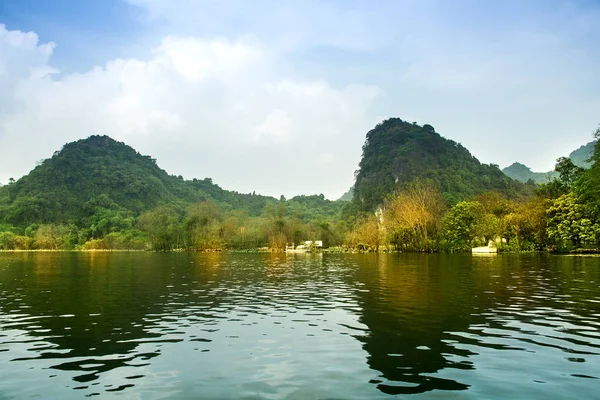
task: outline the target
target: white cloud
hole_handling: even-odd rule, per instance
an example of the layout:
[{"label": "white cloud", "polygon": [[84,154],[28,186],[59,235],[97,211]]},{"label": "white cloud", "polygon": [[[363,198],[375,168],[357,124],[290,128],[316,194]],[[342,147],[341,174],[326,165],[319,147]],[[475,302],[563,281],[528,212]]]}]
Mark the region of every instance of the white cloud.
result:
[{"label": "white cloud", "polygon": [[[480,161],[507,165],[515,161],[525,162],[536,170],[550,170],[554,159],[591,140],[590,131],[597,125],[600,102],[600,54],[596,50],[600,29],[600,8],[592,4],[564,0],[550,6],[541,0],[490,2],[427,0],[382,0],[377,3],[309,0],[283,2],[232,0],[217,2],[206,0],[124,0],[133,5],[140,31],[130,36],[139,44],[152,42],[151,49],[135,50],[145,57],[114,59],[81,74],[52,74],[52,44],[39,44],[36,34],[0,29],[0,181],[27,172],[35,160],[47,156],[65,142],[96,133],[107,133],[156,158],[167,171],[190,178],[209,176],[225,188],[279,195],[322,192],[331,196],[342,194],[352,182],[366,132],[383,119],[392,116],[433,125],[441,134],[465,145]],[[128,54],[131,39],[120,54]]]},{"label": "white cloud", "polygon": [[181,38],[168,35],[163,41],[157,52],[160,59],[170,63],[173,69],[186,79],[195,83],[200,81],[212,73],[222,73],[228,71],[241,69],[250,58],[258,57],[259,50],[243,43],[231,43],[224,39],[207,41],[196,38]]},{"label": "white cloud", "polygon": [[[321,192],[334,197],[349,187],[365,132],[374,122],[366,110],[381,91],[369,85],[352,85],[338,89],[323,81],[316,82],[278,76],[278,61],[264,52],[260,45],[247,40],[207,39],[169,35],[163,39],[149,60],[115,59],[84,73],[64,75],[7,73],[5,80],[13,85],[3,93],[3,102],[21,107],[0,117],[0,182],[27,173],[38,159],[48,157],[65,143],[94,134],[107,134],[157,158],[160,165],[169,172],[189,178],[210,176],[224,188],[246,192],[253,191],[275,195]],[[12,46],[13,57],[1,59],[6,71],[43,70],[49,71],[53,45],[39,44],[35,34],[8,31],[3,26],[0,30],[0,46]],[[328,158],[328,172],[305,173],[305,166],[324,162],[319,146],[327,146],[329,151],[341,151],[341,158]]]}]

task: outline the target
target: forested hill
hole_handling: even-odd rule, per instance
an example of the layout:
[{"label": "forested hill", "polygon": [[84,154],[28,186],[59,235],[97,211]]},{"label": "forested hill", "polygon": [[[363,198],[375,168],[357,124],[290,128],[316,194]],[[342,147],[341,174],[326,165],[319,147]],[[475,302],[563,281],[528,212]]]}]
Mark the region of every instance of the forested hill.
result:
[{"label": "forested hill", "polygon": [[590,168],[591,164],[589,161],[593,154],[597,141],[597,139],[588,143],[573,151],[569,156],[572,162],[577,166],[584,168]]},{"label": "forested hill", "polygon": [[449,205],[470,198],[478,194],[490,191],[500,192],[510,197],[520,195],[526,191],[526,186],[504,175],[497,166],[482,164],[464,147],[458,143],[444,138],[437,133],[432,126],[427,124],[420,126],[415,123],[408,123],[396,117],[384,121],[368,132],[354,186],[354,200],[361,210],[374,210],[387,195],[416,178],[432,181],[438,187]]},{"label": "forested hill", "polygon": [[[502,172],[513,179],[523,182],[526,182],[532,180],[539,184],[547,183],[553,179],[557,179],[559,175],[556,171],[542,172],[533,172],[530,168],[523,164],[516,162],[501,170]],[[583,168],[590,168],[591,164],[589,160],[593,153],[597,141],[592,141],[575,150],[569,154],[568,158],[570,158],[574,165]]]},{"label": "forested hill", "polygon": [[533,172],[530,168],[523,164],[516,162],[505,168],[501,171],[511,178],[522,182],[526,182],[532,180],[538,184],[547,183],[553,179],[558,178],[558,173],[554,171],[550,171],[545,173],[541,172]]},{"label": "forested hill", "polygon": [[107,136],[93,136],[89,138],[66,144],[63,148],[37,166],[27,175],[13,183],[0,187],[0,221],[20,226],[26,226],[32,223],[75,223],[92,214],[99,208],[118,210],[136,215],[161,204],[184,208],[188,204],[205,200],[212,200],[225,209],[244,209],[251,215],[259,215],[267,203],[277,201],[270,197],[227,191],[212,183],[211,179],[185,181],[180,177],[170,175],[160,168],[154,159],[140,154],[132,148]]}]

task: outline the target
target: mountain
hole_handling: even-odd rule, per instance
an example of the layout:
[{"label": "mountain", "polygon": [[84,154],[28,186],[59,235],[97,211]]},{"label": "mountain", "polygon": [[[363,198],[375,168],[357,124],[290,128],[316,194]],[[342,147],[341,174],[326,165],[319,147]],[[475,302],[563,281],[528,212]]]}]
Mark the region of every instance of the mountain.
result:
[{"label": "mountain", "polygon": [[590,168],[591,163],[588,161],[594,152],[594,150],[597,140],[588,143],[573,151],[569,156],[569,157],[574,164],[583,168]]},{"label": "mountain", "polygon": [[431,125],[426,124],[422,126],[415,123],[409,123],[398,118],[392,118],[384,121],[368,132],[354,186],[354,201],[361,210],[373,210],[382,203],[384,198],[398,188],[417,178],[431,181],[437,185],[448,203],[452,204],[489,191],[497,191],[509,196],[516,196],[526,192],[526,186],[504,175],[497,166],[482,164],[460,144],[440,136]]},{"label": "mountain", "polygon": [[[547,183],[553,179],[558,177],[558,173],[554,171],[544,172],[533,172],[530,168],[523,164],[516,162],[511,165],[503,169],[502,172],[511,178],[523,182],[528,182],[530,179],[539,184],[543,183]],[[591,164],[588,161],[593,153],[597,141],[593,141],[584,145],[570,153],[569,157],[574,164],[583,168],[590,168]]]},{"label": "mountain", "polygon": [[528,167],[520,163],[516,162],[508,167],[502,169],[502,172],[509,177],[524,183],[531,180],[539,184],[543,183],[547,183],[553,179],[558,177],[558,173],[553,171],[545,173],[539,172],[534,172]]},{"label": "mountain", "polygon": [[337,200],[340,201],[351,201],[353,197],[354,194],[353,187],[351,187]]},{"label": "mountain", "polygon": [[270,197],[227,191],[212,183],[211,179],[185,181],[180,177],[170,175],[158,166],[155,159],[142,155],[129,146],[105,136],[97,135],[68,144],[38,165],[27,175],[13,183],[0,187],[0,221],[20,226],[26,226],[32,223],[77,223],[94,213],[99,208],[118,210],[136,215],[164,203],[181,208],[191,203],[206,200],[213,200],[225,209],[244,209],[251,215],[259,215],[267,203],[277,201]]}]

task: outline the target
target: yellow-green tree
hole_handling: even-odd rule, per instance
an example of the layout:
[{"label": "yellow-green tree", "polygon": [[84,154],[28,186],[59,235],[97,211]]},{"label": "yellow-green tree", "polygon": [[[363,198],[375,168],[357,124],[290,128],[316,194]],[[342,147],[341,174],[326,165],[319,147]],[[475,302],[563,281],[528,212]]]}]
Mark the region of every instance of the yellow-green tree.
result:
[{"label": "yellow-green tree", "polygon": [[372,214],[370,214],[359,219],[352,230],[346,234],[345,242],[349,247],[363,251],[374,250],[376,252],[383,243],[378,217]]},{"label": "yellow-green tree", "polygon": [[438,237],[441,225],[441,221],[445,211],[444,201],[438,190],[431,183],[416,181],[403,190],[388,198],[384,205],[383,218],[383,225],[390,242],[399,250],[427,251],[433,248],[437,248],[439,244]]},{"label": "yellow-green tree", "polygon": [[194,250],[211,250],[222,249],[224,246],[223,213],[221,209],[212,201],[206,201],[194,204],[188,208],[185,219],[184,224],[185,235],[187,247]]},{"label": "yellow-green tree", "polygon": [[159,206],[154,209],[140,215],[138,222],[141,229],[148,235],[152,249],[156,251],[169,251],[175,248],[180,247],[182,243],[179,224],[180,217],[176,210],[171,207],[165,206]]}]

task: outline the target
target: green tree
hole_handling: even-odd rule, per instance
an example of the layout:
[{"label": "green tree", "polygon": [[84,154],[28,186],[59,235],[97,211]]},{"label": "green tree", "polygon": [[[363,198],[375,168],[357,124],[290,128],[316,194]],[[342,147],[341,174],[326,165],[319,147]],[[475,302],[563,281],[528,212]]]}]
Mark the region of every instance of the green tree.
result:
[{"label": "green tree", "polygon": [[180,217],[176,210],[171,207],[165,206],[159,206],[151,211],[146,212],[140,215],[138,222],[140,227],[148,236],[150,240],[151,248],[156,251],[169,251],[181,245],[181,235],[179,223]]},{"label": "green tree", "polygon": [[578,194],[581,201],[590,205],[593,209],[592,211],[597,219],[600,219],[600,127],[598,127],[594,133],[594,138],[599,139],[596,143],[590,160],[592,163],[589,169],[582,173],[578,180],[574,185],[574,191]]},{"label": "green tree", "polygon": [[582,204],[574,193],[568,193],[553,201],[553,202],[546,212],[547,216],[547,233],[551,244],[558,250],[567,250],[575,248],[579,248],[587,244],[597,244],[599,238],[600,228],[593,215],[592,209],[586,204]]},{"label": "green tree", "polygon": [[206,201],[191,205],[187,211],[184,223],[187,247],[191,249],[198,250],[220,249],[224,247],[224,232],[222,229],[223,214],[221,209],[212,201]]},{"label": "green tree", "polygon": [[466,251],[479,244],[483,244],[482,240],[484,235],[484,224],[486,213],[482,204],[477,201],[464,201],[456,204],[445,217],[443,223],[447,249],[453,251]]}]

